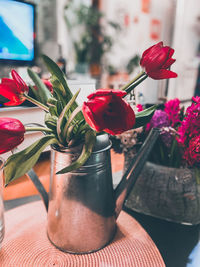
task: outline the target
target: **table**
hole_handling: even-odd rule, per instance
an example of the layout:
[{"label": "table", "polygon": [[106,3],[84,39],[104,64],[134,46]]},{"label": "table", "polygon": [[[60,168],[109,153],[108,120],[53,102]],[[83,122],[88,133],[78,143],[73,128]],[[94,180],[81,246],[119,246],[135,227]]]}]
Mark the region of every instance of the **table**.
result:
[{"label": "table", "polygon": [[23,205],[5,212],[5,219],[6,231],[5,236],[0,253],[0,267],[14,267],[18,266],[31,267],[31,266],[36,267],[60,266],[67,267],[127,267],[131,266],[140,267],[161,267],[165,266],[162,258],[156,246],[150,237],[137,221],[125,212],[122,211],[117,221],[118,229],[115,237],[112,243],[99,251],[94,253],[81,255],[75,255],[62,252],[54,247],[49,241],[46,234],[46,212],[42,202],[40,201],[36,201],[31,203]]}]

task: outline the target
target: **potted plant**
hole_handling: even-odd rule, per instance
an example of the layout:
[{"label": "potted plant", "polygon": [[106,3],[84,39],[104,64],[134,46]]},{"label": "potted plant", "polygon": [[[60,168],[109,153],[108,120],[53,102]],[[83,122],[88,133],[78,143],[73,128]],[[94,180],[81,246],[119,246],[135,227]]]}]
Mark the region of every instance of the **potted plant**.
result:
[{"label": "potted plant", "polygon": [[[152,127],[160,128],[160,136],[151,152],[149,159],[126,203],[128,207],[140,212],[156,217],[180,223],[197,224],[200,222],[200,211],[199,207],[200,203],[200,144],[200,97],[192,97],[192,104],[184,111],[180,106],[180,99],[169,100],[164,104],[163,109],[156,110],[150,122],[145,130],[144,136]],[[125,156],[126,160],[130,157],[130,153]]]},{"label": "potted plant", "polygon": [[112,21],[107,21],[104,15],[97,7],[93,6],[88,6],[84,4],[81,4],[77,6],[71,2],[65,6],[65,19],[70,33],[72,37],[73,46],[75,51],[76,59],[76,71],[81,72],[85,72],[89,68],[93,76],[98,76],[101,71],[101,66],[103,57],[111,48],[113,44],[112,37],[106,32],[106,28],[111,27],[112,29],[119,30],[120,28],[119,24]]}]

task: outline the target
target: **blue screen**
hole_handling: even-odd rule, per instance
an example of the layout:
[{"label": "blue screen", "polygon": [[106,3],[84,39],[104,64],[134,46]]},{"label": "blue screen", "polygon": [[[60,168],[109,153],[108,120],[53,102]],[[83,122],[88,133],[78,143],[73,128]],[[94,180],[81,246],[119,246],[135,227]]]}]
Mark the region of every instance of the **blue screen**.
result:
[{"label": "blue screen", "polygon": [[8,60],[25,61],[30,62],[34,60],[34,5],[26,3],[10,0],[0,0],[0,60]]}]

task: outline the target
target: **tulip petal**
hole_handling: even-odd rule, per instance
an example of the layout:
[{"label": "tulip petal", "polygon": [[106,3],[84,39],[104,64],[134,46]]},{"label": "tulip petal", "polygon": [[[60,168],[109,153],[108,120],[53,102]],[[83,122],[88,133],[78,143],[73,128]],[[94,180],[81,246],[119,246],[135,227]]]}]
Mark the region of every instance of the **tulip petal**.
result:
[{"label": "tulip petal", "polygon": [[21,92],[16,83],[14,80],[7,78],[2,78],[1,85],[3,86],[7,86],[7,90],[8,90],[14,93],[15,94],[19,94]]},{"label": "tulip petal", "polygon": [[24,92],[28,93],[29,88],[19,75],[13,70],[11,71],[13,79],[5,78],[2,79],[0,86],[0,94],[11,101],[9,101],[3,104],[6,106],[16,106],[21,104],[25,101],[25,97],[23,97]]},{"label": "tulip petal", "polygon": [[25,82],[24,81],[15,70],[12,70],[11,73],[12,76],[14,81],[15,81],[21,93],[22,91],[23,93],[26,92],[28,93],[29,89]]},{"label": "tulip petal", "polygon": [[6,117],[1,117],[0,120],[0,131],[7,132],[8,134],[8,132],[13,134],[14,132],[17,136],[19,134],[23,134],[25,133],[25,129],[23,124],[18,119]]},{"label": "tulip petal", "polygon": [[[135,114],[133,110],[128,103],[124,105],[123,106],[123,110],[121,107],[120,112],[120,117],[119,114],[113,118],[107,118],[107,128],[104,129],[104,131],[112,135],[117,135],[122,133],[128,130],[132,129],[135,123]],[[120,121],[121,123],[118,122]]]},{"label": "tulip petal", "polygon": [[162,65],[163,70],[164,69],[168,69],[176,60],[177,59],[173,59],[172,58],[168,59],[165,63],[165,64]]},{"label": "tulip petal", "polygon": [[2,154],[12,150],[13,149],[23,142],[24,138],[24,136],[20,136],[19,138],[16,138],[16,136],[12,136],[8,137],[8,135],[1,133],[1,138],[2,142],[0,142],[0,154]]},{"label": "tulip petal", "polygon": [[103,121],[102,120],[98,120],[98,117],[95,116],[95,113],[93,113],[89,106],[87,102],[84,102],[82,109],[83,114],[86,121],[91,127],[92,128],[98,132],[102,131],[104,127],[103,125]]},{"label": "tulip petal", "polygon": [[153,49],[157,48],[158,47],[163,47],[163,42],[161,42],[157,43],[157,44],[150,47],[143,52],[142,57],[142,58],[147,54]]},{"label": "tulip petal", "polygon": [[99,89],[97,90],[93,93],[92,93],[86,97],[89,99],[91,99],[97,96],[106,96],[111,95],[113,94],[118,96],[121,97],[125,96],[127,93],[124,91],[119,90],[107,89]]},{"label": "tulip petal", "polygon": [[19,96],[15,93],[17,92],[13,92],[12,88],[4,85],[0,84],[0,95],[1,95],[6,98],[10,100],[9,101],[3,104],[6,106],[13,106],[22,104],[24,101],[24,100],[19,98]]},{"label": "tulip petal", "polygon": [[159,43],[151,47],[144,52],[140,61],[140,64],[144,69],[148,76],[154,79],[158,79],[173,78],[177,77],[177,74],[173,72],[167,70],[175,61],[176,60],[171,58],[174,53],[174,49],[168,46],[163,46],[162,42]]},{"label": "tulip petal", "polygon": [[143,64],[145,64],[144,65],[146,69],[147,74],[149,73],[147,72],[153,71],[162,67],[163,64],[168,60],[168,56],[169,50],[167,47],[163,47],[162,49],[157,48],[152,51],[146,58]]},{"label": "tulip petal", "polygon": [[149,72],[148,74],[150,78],[151,76],[151,78],[156,80],[163,79],[176,78],[178,75],[176,73],[169,70],[164,69],[160,69],[160,70],[153,72]]},{"label": "tulip petal", "polygon": [[2,78],[1,80],[1,84],[11,87],[16,88],[16,82],[14,80],[7,78]]},{"label": "tulip petal", "polygon": [[163,55],[163,53],[162,49],[161,49],[157,46],[156,46],[150,50],[148,54],[146,54],[143,58],[142,56],[141,62],[141,66],[144,66],[146,68],[148,67],[152,69],[153,68],[157,67],[158,62],[157,61],[158,58]]},{"label": "tulip petal", "polygon": [[173,55],[175,51],[173,48],[169,47],[168,46],[169,50],[168,56],[170,59]]},{"label": "tulip petal", "polygon": [[25,129],[24,126],[19,120],[12,118],[1,117],[0,120],[0,137],[1,135],[0,142],[0,154],[2,154],[11,150],[23,142],[24,138]]},{"label": "tulip petal", "polygon": [[122,96],[127,94],[122,91],[116,90],[112,90],[98,90],[94,93],[89,96],[89,100],[86,102],[84,102],[82,111],[86,121],[91,127],[97,131],[104,131],[111,134],[116,135],[114,134],[119,134],[130,129],[134,127],[135,121],[135,114],[133,110],[130,106],[122,97]]}]

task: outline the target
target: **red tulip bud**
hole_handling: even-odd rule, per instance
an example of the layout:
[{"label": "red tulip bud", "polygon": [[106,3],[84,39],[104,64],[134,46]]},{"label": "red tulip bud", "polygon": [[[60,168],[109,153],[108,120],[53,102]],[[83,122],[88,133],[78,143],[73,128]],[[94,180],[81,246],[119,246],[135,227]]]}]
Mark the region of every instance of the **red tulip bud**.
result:
[{"label": "red tulip bud", "polygon": [[23,124],[18,120],[13,118],[8,118],[4,117],[3,119],[1,116],[0,121],[0,154],[2,154],[9,151],[13,149],[23,142],[24,138],[25,128]]},{"label": "red tulip bud", "polygon": [[177,74],[176,73],[169,70],[168,69],[175,61],[176,60],[171,58],[175,50],[168,46],[163,46],[163,42],[159,42],[158,44],[154,45],[143,52],[143,53],[142,57],[140,61],[140,65],[144,68],[147,75],[153,79],[157,79],[155,80],[161,79],[176,78]]}]

